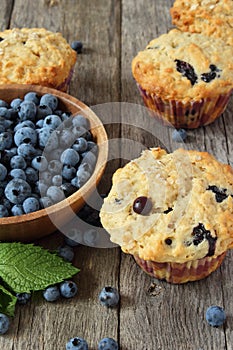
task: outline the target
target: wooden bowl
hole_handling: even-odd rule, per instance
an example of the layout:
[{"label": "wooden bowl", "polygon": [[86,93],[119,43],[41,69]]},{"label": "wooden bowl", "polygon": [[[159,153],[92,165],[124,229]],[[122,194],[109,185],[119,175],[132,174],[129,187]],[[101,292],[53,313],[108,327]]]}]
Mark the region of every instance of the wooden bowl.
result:
[{"label": "wooden bowl", "polygon": [[98,156],[94,172],[90,178],[82,187],[69,197],[49,207],[32,213],[19,216],[15,216],[0,218],[0,241],[31,241],[42,237],[48,235],[68,223],[83,206],[87,197],[94,191],[103,174],[107,160],[108,154],[108,148],[107,135],[103,125],[99,119],[91,109],[77,99],[63,92],[53,89],[36,85],[24,85],[12,84],[10,85],[0,85],[0,99],[10,102],[13,98],[23,98],[27,92],[34,91],[40,96],[46,93],[50,93],[58,97],[59,101],[58,108],[75,114],[79,113],[85,116],[90,121],[91,131],[94,139],[98,146],[99,150]]}]

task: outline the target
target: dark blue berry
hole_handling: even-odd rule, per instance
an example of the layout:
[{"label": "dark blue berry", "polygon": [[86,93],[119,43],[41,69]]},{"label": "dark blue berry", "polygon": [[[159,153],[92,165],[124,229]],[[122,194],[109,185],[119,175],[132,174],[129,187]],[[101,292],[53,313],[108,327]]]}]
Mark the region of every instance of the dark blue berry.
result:
[{"label": "dark blue berry", "polygon": [[226,319],[226,314],[223,308],[218,306],[210,306],[206,311],[206,319],[209,325],[210,325],[214,327],[218,327],[222,326]]},{"label": "dark blue berry", "polygon": [[81,41],[75,40],[77,41],[73,41],[71,44],[71,48],[77,52],[79,54],[81,54],[82,53],[83,45]]},{"label": "dark blue berry", "polygon": [[180,73],[190,81],[193,86],[196,82],[197,82],[198,78],[196,73],[195,73],[194,69],[191,64],[188,63],[177,59],[175,59],[176,64],[176,68],[179,73]]},{"label": "dark blue berry", "polygon": [[60,297],[61,296],[60,291],[57,285],[53,285],[55,286],[50,286],[46,288],[43,292],[43,296],[46,301],[51,302],[57,301]]},{"label": "dark blue berry", "polygon": [[6,197],[11,203],[16,204],[22,204],[25,199],[31,194],[31,188],[29,184],[25,181],[21,179],[12,179],[7,185],[5,189],[5,195]]},{"label": "dark blue berry", "polygon": [[175,142],[182,142],[186,139],[187,135],[187,134],[186,130],[182,129],[175,129],[174,131],[173,129],[172,136],[172,140]]},{"label": "dark blue berry", "polygon": [[58,255],[63,258],[63,259],[69,261],[70,263],[73,259],[74,257],[74,251],[71,247],[67,245],[63,245],[58,248]]},{"label": "dark blue berry", "polygon": [[150,212],[152,208],[152,203],[150,199],[144,196],[139,196],[141,197],[136,198],[134,202],[133,203],[133,209],[135,213],[143,215],[148,215]]},{"label": "dark blue berry", "polygon": [[38,105],[40,100],[40,98],[38,94],[36,93],[38,92],[29,92],[24,95],[24,100],[26,101],[30,101],[34,103],[36,104],[34,105]]},{"label": "dark blue berry", "polygon": [[0,151],[2,151],[6,149],[10,149],[12,145],[13,138],[12,137],[12,133],[8,131],[6,131],[1,133],[0,134]]},{"label": "dark blue berry", "polygon": [[36,198],[32,197],[29,197],[25,199],[22,205],[23,205],[23,209],[26,214],[34,212],[40,209],[40,204],[38,200]]},{"label": "dark blue berry", "polygon": [[106,337],[106,338],[101,339],[99,343],[98,344],[98,350],[117,350],[119,349],[118,344],[113,338]]},{"label": "dark blue berry", "polygon": [[17,303],[23,305],[27,304],[31,298],[31,293],[26,293],[27,292],[23,293],[17,293],[16,295],[17,299]]},{"label": "dark blue berry", "polygon": [[41,97],[40,101],[40,105],[45,105],[49,106],[52,110],[53,111],[55,111],[56,110],[58,105],[58,101],[57,97],[51,94],[45,94]]},{"label": "dark blue berry", "polygon": [[71,338],[66,345],[66,350],[88,350],[88,345],[87,343],[83,338],[79,337],[74,337],[76,338]]},{"label": "dark blue berry", "polygon": [[4,314],[2,313],[0,313],[0,333],[1,335],[6,333],[7,332],[9,328],[10,322],[9,318]]},{"label": "dark blue berry", "polygon": [[101,304],[102,305],[108,307],[113,307],[117,306],[117,305],[119,301],[119,294],[117,289],[113,287],[109,286],[107,286],[102,289],[99,295],[99,300]]},{"label": "dark blue berry", "polygon": [[62,296],[66,298],[70,298],[74,297],[77,293],[78,289],[76,283],[74,281],[68,280],[69,281],[65,281],[60,284],[60,292]]},{"label": "dark blue berry", "polygon": [[30,101],[24,101],[20,104],[18,114],[21,121],[29,120],[34,121],[35,121],[36,118],[37,108],[34,102]]}]

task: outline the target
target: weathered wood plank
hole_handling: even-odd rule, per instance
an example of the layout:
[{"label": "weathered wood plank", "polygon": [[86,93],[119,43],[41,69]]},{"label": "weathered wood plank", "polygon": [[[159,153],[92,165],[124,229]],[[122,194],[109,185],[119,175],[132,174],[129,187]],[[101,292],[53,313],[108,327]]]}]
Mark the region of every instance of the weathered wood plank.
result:
[{"label": "weathered wood plank", "polygon": [[[122,258],[120,280],[122,299],[120,318],[120,337],[123,348],[129,350],[137,348],[150,350],[159,349],[188,349],[192,350],[203,349],[226,349],[226,342],[224,329],[217,330],[210,327],[205,320],[205,312],[208,306],[215,304],[224,306],[225,302],[229,303],[229,290],[225,291],[226,269],[228,269],[229,259],[225,261],[222,268],[203,281],[181,285],[172,285],[152,279],[137,267],[132,257],[123,254]],[[132,59],[151,39],[165,32],[171,28],[169,9],[173,2],[155,1],[148,1],[145,7],[145,1],[123,1],[122,14],[122,100],[142,105],[142,101],[133,80],[130,67]],[[223,117],[219,118],[215,123],[207,127],[188,131],[188,137],[185,144],[175,144],[171,139],[172,129],[162,127],[158,130],[158,123],[146,120],[146,115],[135,106],[134,113],[137,108],[139,113],[135,118],[135,124],[143,124],[142,130],[137,130],[135,136],[135,127],[128,127],[126,123],[133,120],[130,113],[123,118],[122,135],[137,141],[138,148],[136,152],[140,153],[140,148],[159,145],[158,139],[170,150],[180,147],[210,152],[223,162],[228,162],[230,155],[231,140],[230,136],[226,139],[226,131],[230,116],[231,107],[229,106]],[[151,282],[155,282],[158,293],[156,296],[149,296],[148,291]],[[127,151],[128,157],[133,156],[132,148],[128,147]],[[227,307],[230,313],[232,312],[232,302]],[[232,332],[228,331],[228,342]],[[148,136],[148,130],[152,132]]]}]

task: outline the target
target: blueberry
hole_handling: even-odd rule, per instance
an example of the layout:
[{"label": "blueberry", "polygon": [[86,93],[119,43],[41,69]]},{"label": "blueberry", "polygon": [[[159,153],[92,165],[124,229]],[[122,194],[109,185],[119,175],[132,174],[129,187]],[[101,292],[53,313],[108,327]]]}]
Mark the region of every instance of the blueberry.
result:
[{"label": "blueberry", "polygon": [[23,293],[16,293],[17,300],[18,304],[24,305],[28,303],[31,298],[31,293],[27,293],[25,292]]},{"label": "blueberry", "polygon": [[46,195],[51,199],[53,203],[56,203],[61,201],[65,198],[64,195],[63,191],[58,187],[56,186],[50,186],[47,191],[47,194]]},{"label": "blueberry", "polygon": [[117,350],[119,349],[118,344],[113,338],[106,337],[106,338],[101,339],[99,343],[98,344],[98,350]]},{"label": "blueberry", "polygon": [[79,153],[74,150],[75,149],[69,148],[65,150],[64,150],[62,154],[61,155],[60,159],[62,163],[67,165],[76,166],[78,163],[80,159]]},{"label": "blueberry", "polygon": [[62,185],[62,183],[63,179],[61,175],[54,175],[52,178],[52,183],[53,185],[58,187]]},{"label": "blueberry", "polygon": [[7,169],[4,165],[0,163],[0,181],[6,180],[5,179],[7,175]]},{"label": "blueberry", "polygon": [[77,138],[72,146],[73,149],[80,153],[84,152],[86,151],[88,147],[88,143],[87,143],[86,139],[82,138],[84,137],[80,137],[78,138]]},{"label": "blueberry", "polygon": [[73,126],[72,131],[72,132],[75,136],[77,138],[82,137],[86,138],[87,133],[87,129],[82,126],[77,125]]},{"label": "blueberry", "polygon": [[223,308],[218,306],[210,306],[206,311],[206,319],[209,325],[215,327],[217,327],[222,326],[226,319],[226,315],[225,312]]},{"label": "blueberry", "polygon": [[53,205],[53,203],[49,197],[45,196],[44,196],[39,199],[41,207],[44,208],[51,207],[49,206]]},{"label": "blueberry", "polygon": [[23,208],[24,207],[20,204],[16,204],[11,208],[11,212],[13,216],[19,216],[25,214]]},{"label": "blueberry", "polygon": [[38,200],[36,198],[32,197],[29,197],[25,199],[22,205],[23,205],[23,209],[26,214],[33,212],[34,212],[40,209],[40,204]]},{"label": "blueberry", "polygon": [[76,228],[72,228],[68,233],[66,233],[65,239],[65,243],[70,246],[73,247],[80,245],[80,243],[75,240],[79,237],[77,237],[77,230]]},{"label": "blueberry", "polygon": [[9,319],[5,314],[1,313],[0,314],[0,333],[1,335],[6,333],[8,331],[10,323]]},{"label": "blueberry", "polygon": [[38,132],[38,139],[39,147],[41,147],[43,149],[46,145],[53,132],[53,129],[51,128],[46,127],[42,127]]},{"label": "blueberry", "polygon": [[63,192],[66,198],[67,197],[68,197],[73,194],[73,193],[77,191],[77,190],[76,186],[75,186],[68,182],[64,182],[60,187],[60,188]]},{"label": "blueberry", "polygon": [[65,281],[60,284],[60,292],[62,296],[66,298],[70,298],[74,297],[77,293],[78,289],[76,283],[74,281],[68,280],[69,281]]},{"label": "blueberry", "polygon": [[44,122],[44,118],[47,116],[52,114],[53,112],[51,108],[47,105],[39,105],[37,108],[37,112],[36,117],[38,121],[42,120],[41,122],[41,126],[39,127],[42,127]]},{"label": "blueberry", "polygon": [[25,169],[27,166],[27,164],[23,156],[17,155],[13,156],[10,160],[10,165],[12,169]]},{"label": "blueberry", "polygon": [[25,181],[21,179],[12,179],[6,186],[5,191],[5,195],[6,197],[11,203],[16,204],[22,204],[25,199],[31,194],[31,188],[29,184]]},{"label": "blueberry", "polygon": [[90,127],[90,123],[88,119],[83,116],[79,114],[72,117],[72,122],[73,126],[81,126],[85,128],[87,131]]},{"label": "blueberry", "polygon": [[36,155],[36,150],[31,144],[23,143],[19,145],[18,150],[17,149],[18,155],[19,155],[23,156],[26,160],[30,160],[31,162],[32,158]]},{"label": "blueberry", "polygon": [[72,130],[67,129],[63,129],[60,131],[59,138],[59,143],[61,148],[63,148],[63,150],[70,147],[74,142],[75,140],[75,136],[72,132]]},{"label": "blueberry", "polygon": [[72,184],[78,188],[82,187],[88,180],[90,178],[91,174],[90,172],[80,169],[78,169],[76,173],[76,177],[74,177],[71,181]]},{"label": "blueberry", "polygon": [[23,169],[17,168],[19,169],[15,168],[13,169],[9,172],[10,179],[11,178],[19,178],[25,180],[26,180],[26,175]]},{"label": "blueberry", "polygon": [[98,231],[95,229],[91,228],[87,230],[83,233],[83,240],[85,245],[89,246],[94,247],[98,239],[99,235]]},{"label": "blueberry", "polygon": [[12,100],[10,104],[11,107],[17,110],[19,109],[20,105],[21,104],[23,100],[19,98],[16,98]]},{"label": "blueberry", "polygon": [[14,141],[16,145],[17,146],[18,146],[23,143],[29,143],[34,146],[37,144],[37,133],[33,128],[25,126],[17,130],[14,135]]},{"label": "blueberry", "polygon": [[74,50],[79,54],[80,54],[82,53],[83,45],[81,41],[76,40],[71,43],[71,48]]},{"label": "blueberry", "polygon": [[62,175],[65,180],[70,180],[75,177],[76,173],[76,168],[70,165],[65,165],[63,166]]},{"label": "blueberry", "polygon": [[0,204],[0,218],[7,217],[9,216],[9,214],[8,210],[4,205]]},{"label": "blueberry", "polygon": [[35,193],[37,193],[41,195],[41,197],[45,195],[47,191],[48,187],[42,180],[38,180],[35,184],[34,189]]},{"label": "blueberry", "polygon": [[172,136],[172,140],[175,142],[182,142],[187,138],[187,134],[186,130],[182,129],[175,129],[174,131],[173,129]]},{"label": "blueberry", "polygon": [[40,101],[40,105],[45,105],[49,106],[52,110],[52,111],[56,110],[58,105],[58,101],[57,97],[51,94],[45,94],[41,97]]},{"label": "blueberry", "polygon": [[37,108],[34,102],[30,101],[24,101],[20,104],[18,114],[21,121],[30,120],[35,121],[36,118]]},{"label": "blueberry", "polygon": [[83,338],[77,337],[70,339],[66,345],[66,350],[88,350],[88,345],[86,341]]},{"label": "blueberry", "polygon": [[11,114],[10,110],[6,107],[2,107],[4,106],[0,107],[0,117],[2,117],[9,120],[11,119]]},{"label": "blueberry", "polygon": [[45,184],[49,186],[51,183],[52,178],[52,174],[47,170],[39,173],[40,177],[39,175],[40,181],[41,181]]},{"label": "blueberry", "polygon": [[24,97],[24,101],[29,101],[33,102],[37,105],[39,104],[40,98],[37,93],[38,92],[29,92],[25,94]]},{"label": "blueberry", "polygon": [[19,123],[15,126],[14,131],[15,132],[20,129],[24,127],[29,127],[33,129],[35,129],[35,125],[32,121],[28,120],[26,120],[24,121]]},{"label": "blueberry", "polygon": [[87,152],[83,152],[82,155],[83,159],[82,162],[85,162],[93,166],[94,167],[96,163],[96,156],[93,151],[85,151]]},{"label": "blueberry", "polygon": [[114,307],[118,304],[119,300],[119,294],[116,288],[109,286],[107,286],[102,289],[99,295],[99,300],[101,304],[102,305],[108,307]]},{"label": "blueberry", "polygon": [[58,116],[54,114],[52,114],[47,116],[46,116],[44,120],[43,127],[49,127],[53,129],[59,128],[58,127],[62,122],[61,118]]},{"label": "blueberry", "polygon": [[39,171],[45,171],[47,169],[48,163],[48,162],[45,156],[38,156],[32,159],[32,163],[31,164],[33,168]]},{"label": "blueberry", "polygon": [[52,285],[54,286],[50,286],[46,288],[43,292],[43,296],[46,301],[51,302],[57,301],[60,297],[60,291],[57,285]]},{"label": "blueberry", "polygon": [[12,133],[8,131],[7,131],[0,133],[0,151],[2,151],[6,149],[10,149],[12,145],[13,140],[12,135]]},{"label": "blueberry", "polygon": [[9,108],[9,104],[5,101],[1,99],[0,100],[0,107],[2,107]]},{"label": "blueberry", "polygon": [[150,212],[152,208],[152,203],[150,199],[145,196],[140,196],[135,199],[133,203],[133,211],[138,214],[143,215],[148,215]]},{"label": "blueberry", "polygon": [[[49,153],[53,150],[58,148],[59,144],[58,135],[56,131],[51,128],[43,128],[39,130],[49,129],[48,137],[46,141],[44,139],[45,143],[44,145],[45,147],[45,152]],[[39,136],[39,141],[41,141],[40,137]],[[50,132],[50,136],[49,134]],[[42,147],[43,149],[43,146]]]},{"label": "blueberry", "polygon": [[196,82],[197,82],[198,78],[197,74],[196,74],[194,69],[192,65],[186,62],[176,59],[175,60],[176,64],[176,68],[179,73],[180,73],[190,81],[193,86]]},{"label": "blueberry", "polygon": [[51,160],[48,164],[48,170],[51,174],[56,175],[57,175],[61,174],[63,165],[62,164],[59,160],[53,159],[55,160]]},{"label": "blueberry", "polygon": [[74,253],[73,249],[69,246],[67,245],[63,245],[58,248],[58,255],[61,257],[65,260],[69,261],[70,262],[72,261],[74,257]]},{"label": "blueberry", "polygon": [[28,182],[28,183],[33,184],[35,184],[38,180],[38,173],[35,169],[31,167],[27,167],[25,170],[26,178]]}]

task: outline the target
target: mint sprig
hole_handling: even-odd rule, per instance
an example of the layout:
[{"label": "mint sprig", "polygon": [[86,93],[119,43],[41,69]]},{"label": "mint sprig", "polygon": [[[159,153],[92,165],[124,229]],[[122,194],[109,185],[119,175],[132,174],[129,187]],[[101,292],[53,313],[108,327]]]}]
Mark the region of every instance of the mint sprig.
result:
[{"label": "mint sprig", "polygon": [[63,280],[68,279],[80,271],[80,270],[62,258],[55,254],[50,252],[42,247],[31,244],[24,244],[15,242],[13,243],[0,243],[0,278],[2,279],[4,286],[0,285],[0,311],[11,316],[14,314],[14,310],[17,299],[13,294],[42,290],[51,285],[62,282]]}]

